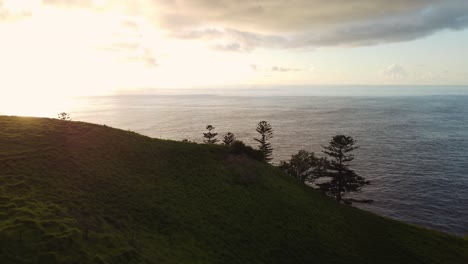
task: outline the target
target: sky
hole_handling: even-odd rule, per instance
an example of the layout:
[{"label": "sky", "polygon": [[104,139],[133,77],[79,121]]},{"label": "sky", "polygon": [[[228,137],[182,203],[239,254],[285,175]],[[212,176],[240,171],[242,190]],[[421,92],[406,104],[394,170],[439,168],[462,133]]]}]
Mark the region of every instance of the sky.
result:
[{"label": "sky", "polygon": [[19,100],[67,96],[143,92],[161,89],[182,89],[202,87],[270,86],[275,85],[468,85],[468,1],[464,0],[358,0],[354,1],[324,0],[248,0],[144,0],[122,1],[102,0],[0,0],[0,103],[13,104]]}]

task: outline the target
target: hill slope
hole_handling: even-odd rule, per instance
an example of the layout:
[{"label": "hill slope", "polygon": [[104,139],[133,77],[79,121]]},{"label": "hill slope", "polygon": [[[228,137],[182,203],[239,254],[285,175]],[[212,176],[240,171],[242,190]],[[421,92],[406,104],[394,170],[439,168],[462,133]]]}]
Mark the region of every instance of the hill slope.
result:
[{"label": "hill slope", "polygon": [[45,119],[0,116],[0,263],[332,263],[468,263],[468,241],[441,233],[386,219],[358,209],[338,204],[317,192],[298,183],[275,168],[249,159],[244,156],[230,155],[228,148],[153,139],[129,132],[92,124]]}]

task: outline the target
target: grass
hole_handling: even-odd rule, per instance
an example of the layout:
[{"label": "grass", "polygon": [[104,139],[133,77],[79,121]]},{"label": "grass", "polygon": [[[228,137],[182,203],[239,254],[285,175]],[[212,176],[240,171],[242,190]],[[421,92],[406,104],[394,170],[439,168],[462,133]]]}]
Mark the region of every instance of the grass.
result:
[{"label": "grass", "polygon": [[378,216],[352,207],[341,205],[285,175],[276,168],[250,159],[242,155],[232,155],[227,147],[152,139],[135,133],[92,124],[47,119],[0,116],[0,263],[432,263],[468,263],[468,240]]}]

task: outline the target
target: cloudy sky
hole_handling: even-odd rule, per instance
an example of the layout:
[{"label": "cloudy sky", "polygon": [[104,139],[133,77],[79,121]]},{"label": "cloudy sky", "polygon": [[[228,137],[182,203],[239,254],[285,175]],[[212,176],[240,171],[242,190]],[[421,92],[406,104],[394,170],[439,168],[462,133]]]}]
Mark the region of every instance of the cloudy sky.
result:
[{"label": "cloudy sky", "polygon": [[131,1],[93,0],[0,0],[0,91],[3,96],[40,96],[102,94],[117,92],[144,91],[155,88],[166,89],[252,85],[355,84],[468,85],[468,0],[361,0],[357,1],[335,0],[249,0],[135,0]]}]

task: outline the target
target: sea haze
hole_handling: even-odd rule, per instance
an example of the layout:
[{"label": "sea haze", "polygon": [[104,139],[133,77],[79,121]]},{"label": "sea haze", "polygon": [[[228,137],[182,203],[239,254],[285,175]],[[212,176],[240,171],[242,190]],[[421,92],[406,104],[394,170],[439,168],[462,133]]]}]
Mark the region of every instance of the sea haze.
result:
[{"label": "sea haze", "polygon": [[[374,94],[370,96],[315,96],[299,90],[293,91],[294,96],[285,96],[284,89],[244,90],[231,90],[230,95],[202,94],[180,95],[130,95],[78,98],[73,109],[69,109],[74,120],[81,120],[131,130],[152,137],[179,140],[186,139],[202,143],[202,134],[208,124],[215,126],[217,132],[221,135],[229,131],[250,145],[256,145],[254,141],[256,124],[263,119],[270,122],[274,129],[274,137],[271,142],[274,149],[274,162],[287,159],[298,150],[303,149],[321,154],[321,145],[326,145],[333,135],[344,134],[353,136],[361,146],[355,153],[354,169],[373,183],[356,196],[376,200],[373,204],[357,206],[382,215],[433,228],[458,235],[468,235],[468,96],[460,95],[467,92],[465,88],[454,87],[444,90],[447,95],[442,95],[441,89],[432,88],[407,90],[397,96],[392,88],[387,87],[388,93]],[[369,88],[350,87],[365,94]],[[328,95],[333,94],[336,88],[330,87]]]}]

